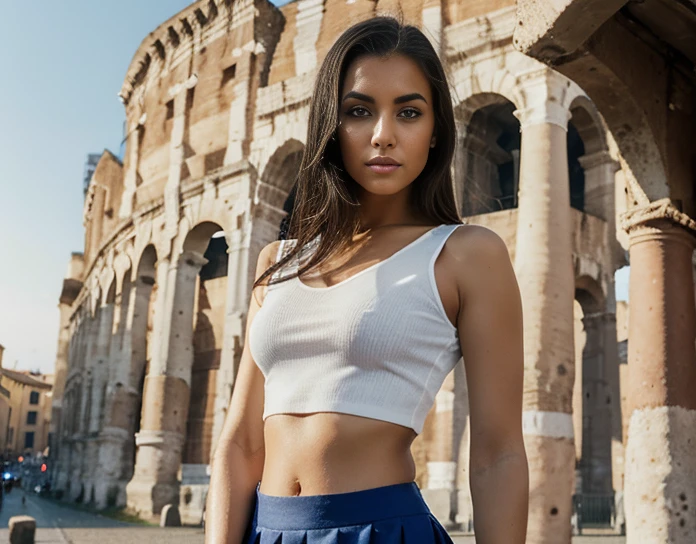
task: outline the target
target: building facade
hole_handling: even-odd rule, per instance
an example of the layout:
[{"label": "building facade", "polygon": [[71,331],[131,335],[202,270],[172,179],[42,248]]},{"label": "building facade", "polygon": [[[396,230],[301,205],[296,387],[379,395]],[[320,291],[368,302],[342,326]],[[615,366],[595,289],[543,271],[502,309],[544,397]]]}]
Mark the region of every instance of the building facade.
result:
[{"label": "building facade", "polygon": [[53,376],[6,369],[0,366],[0,436],[1,454],[6,460],[21,455],[45,454],[49,443],[52,400],[52,390]]},{"label": "building facade", "polygon": [[[52,422],[52,483],[68,500],[90,502],[100,507],[124,505],[146,518],[157,516],[165,504],[179,504],[185,522],[200,522],[207,489],[207,470],[226,412],[243,343],[246,314],[257,255],[264,245],[278,238],[304,147],[310,95],[317,66],[342,29],[378,13],[397,13],[424,29],[442,58],[452,86],[459,142],[453,167],[459,209],[468,222],[489,226],[505,240],[515,265],[523,297],[525,326],[524,430],[531,477],[530,542],[570,542],[573,495],[620,498],[624,488],[624,417],[621,406],[614,272],[627,263],[628,236],[616,219],[633,209],[636,179],[618,126],[611,129],[588,94],[571,78],[516,49],[517,12],[514,0],[467,1],[457,0],[299,0],[278,8],[264,0],[200,0],[162,24],[144,40],[134,57],[120,93],[127,114],[124,162],[105,150],[89,182],[84,209],[85,253],[73,255],[63,286]],[[473,527],[468,477],[468,396],[461,363],[444,382],[422,433],[413,444],[418,483],[433,511],[446,527]],[[690,275],[683,290],[693,303],[693,280]]]}]

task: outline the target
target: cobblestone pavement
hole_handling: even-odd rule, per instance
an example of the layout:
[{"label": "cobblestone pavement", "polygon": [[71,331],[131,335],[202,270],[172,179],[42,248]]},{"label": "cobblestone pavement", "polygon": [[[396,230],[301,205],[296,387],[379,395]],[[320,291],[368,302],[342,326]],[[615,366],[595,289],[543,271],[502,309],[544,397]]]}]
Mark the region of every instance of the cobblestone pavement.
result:
[{"label": "cobblestone pavement", "polygon": [[[47,501],[26,493],[26,502],[22,504],[23,491],[18,489],[6,495],[0,514],[0,543],[7,543],[9,539],[8,521],[10,517],[17,515],[29,515],[35,518],[37,522],[36,544],[127,544],[131,543],[154,544],[203,544],[204,538],[203,531],[199,528],[185,528],[167,529],[129,524]],[[573,544],[625,544],[625,537],[601,536],[574,537]],[[475,538],[471,536],[452,534],[454,544],[475,544]]]}]

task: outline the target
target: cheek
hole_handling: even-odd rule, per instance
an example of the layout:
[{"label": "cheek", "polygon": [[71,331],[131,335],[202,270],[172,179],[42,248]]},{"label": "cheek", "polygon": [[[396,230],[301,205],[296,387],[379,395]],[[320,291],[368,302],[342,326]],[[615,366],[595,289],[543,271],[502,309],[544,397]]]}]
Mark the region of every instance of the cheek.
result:
[{"label": "cheek", "polygon": [[[339,145],[343,161],[346,166],[361,160],[361,154],[364,150],[365,146],[369,145],[369,135],[362,134],[362,131],[355,127],[342,127],[339,131],[338,135]],[[367,137],[367,144],[364,139]]]}]

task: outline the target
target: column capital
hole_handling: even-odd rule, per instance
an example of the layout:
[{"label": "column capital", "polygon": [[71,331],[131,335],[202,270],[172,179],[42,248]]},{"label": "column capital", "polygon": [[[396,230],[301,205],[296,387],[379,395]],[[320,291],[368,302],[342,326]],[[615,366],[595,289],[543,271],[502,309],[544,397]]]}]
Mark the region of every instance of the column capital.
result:
[{"label": "column capital", "polygon": [[693,247],[696,243],[696,222],[686,214],[680,211],[674,206],[669,198],[664,198],[633,209],[623,214],[620,219],[622,228],[628,233],[631,245],[642,242],[666,236],[674,237]]},{"label": "column capital", "polygon": [[546,67],[521,74],[518,79],[518,87],[524,98],[523,102],[514,113],[520,122],[522,130],[529,126],[548,123],[558,125],[566,131],[571,114],[569,104],[574,95],[569,90],[571,81]]}]

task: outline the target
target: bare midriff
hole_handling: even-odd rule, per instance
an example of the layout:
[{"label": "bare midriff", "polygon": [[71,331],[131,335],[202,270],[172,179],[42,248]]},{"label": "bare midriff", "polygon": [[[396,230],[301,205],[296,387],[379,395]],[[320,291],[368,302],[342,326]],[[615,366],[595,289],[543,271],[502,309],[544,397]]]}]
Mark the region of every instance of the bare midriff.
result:
[{"label": "bare midriff", "polygon": [[309,414],[278,414],[267,417],[264,425],[265,447],[265,460],[259,491],[264,494],[274,496],[302,496],[344,493],[415,481],[415,465],[409,448],[417,435],[412,429],[384,421],[338,413],[321,412]]}]

